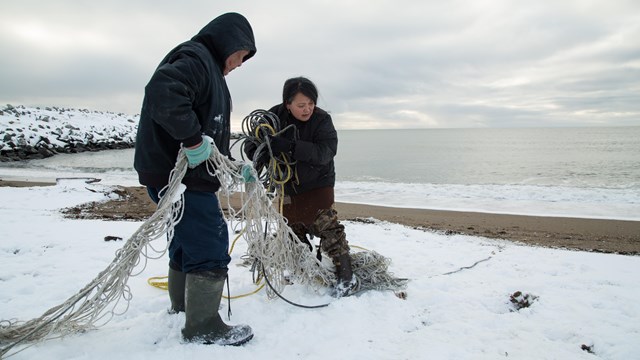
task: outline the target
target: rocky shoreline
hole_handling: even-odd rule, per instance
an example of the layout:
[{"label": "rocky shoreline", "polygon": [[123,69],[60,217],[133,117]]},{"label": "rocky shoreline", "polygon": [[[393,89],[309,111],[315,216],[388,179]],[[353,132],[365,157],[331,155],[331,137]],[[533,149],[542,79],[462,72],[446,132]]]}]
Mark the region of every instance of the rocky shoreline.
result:
[{"label": "rocky shoreline", "polygon": [[16,106],[8,104],[0,109],[0,162],[8,162],[47,158],[57,154],[132,148],[134,144],[137,121],[137,116],[131,116],[127,114],[54,107],[26,107],[22,105]]}]

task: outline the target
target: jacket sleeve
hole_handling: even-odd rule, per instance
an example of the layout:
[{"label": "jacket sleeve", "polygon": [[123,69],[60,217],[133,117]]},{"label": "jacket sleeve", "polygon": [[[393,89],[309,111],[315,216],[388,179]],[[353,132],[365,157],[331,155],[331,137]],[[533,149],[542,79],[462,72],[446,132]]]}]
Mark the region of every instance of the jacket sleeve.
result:
[{"label": "jacket sleeve", "polygon": [[201,125],[193,109],[193,105],[202,94],[208,90],[205,86],[207,77],[205,68],[199,60],[185,54],[178,54],[176,58],[162,65],[156,70],[145,89],[145,96],[148,100],[148,110],[153,120],[157,123],[171,136],[178,141],[182,141],[185,146],[197,145],[201,140]]},{"label": "jacket sleeve", "polygon": [[320,124],[313,133],[311,141],[305,140],[300,140],[296,141],[295,148],[293,155],[294,159],[314,165],[325,165],[331,162],[337,153],[338,140],[337,133],[332,122],[330,115],[326,114],[321,120]]}]

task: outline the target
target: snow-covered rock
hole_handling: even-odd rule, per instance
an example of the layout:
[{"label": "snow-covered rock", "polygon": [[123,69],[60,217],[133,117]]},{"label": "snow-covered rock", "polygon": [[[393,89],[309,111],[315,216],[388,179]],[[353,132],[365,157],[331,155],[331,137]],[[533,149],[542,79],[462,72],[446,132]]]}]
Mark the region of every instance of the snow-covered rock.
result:
[{"label": "snow-covered rock", "polygon": [[45,108],[7,105],[0,107],[0,161],[9,161],[49,157],[57,153],[71,153],[111,149],[131,148],[134,144],[139,115],[134,116],[121,113],[117,113],[80,109],[49,107]]}]

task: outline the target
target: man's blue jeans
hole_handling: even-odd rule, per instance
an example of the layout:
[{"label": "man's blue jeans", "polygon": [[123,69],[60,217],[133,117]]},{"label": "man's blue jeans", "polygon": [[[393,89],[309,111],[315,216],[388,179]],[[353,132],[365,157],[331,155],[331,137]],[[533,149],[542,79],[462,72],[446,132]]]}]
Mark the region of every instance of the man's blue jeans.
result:
[{"label": "man's blue jeans", "polygon": [[[184,193],[184,213],[182,218],[175,228],[173,238],[169,247],[170,266],[176,270],[187,273],[213,270],[218,269],[226,269],[231,259],[228,253],[229,248],[228,227],[222,214],[216,194],[212,192],[186,191]],[[147,187],[148,193],[152,200],[157,203],[162,195],[157,188]]]}]

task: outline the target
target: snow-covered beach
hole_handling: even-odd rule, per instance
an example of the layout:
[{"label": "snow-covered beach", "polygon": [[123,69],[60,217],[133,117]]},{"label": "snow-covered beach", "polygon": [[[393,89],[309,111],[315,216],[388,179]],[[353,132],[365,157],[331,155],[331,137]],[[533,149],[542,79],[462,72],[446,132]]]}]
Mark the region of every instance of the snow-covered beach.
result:
[{"label": "snow-covered beach", "polygon": [[[640,333],[640,284],[637,280],[640,257],[553,249],[518,245],[508,241],[458,235],[448,235],[386,222],[345,222],[351,245],[378,252],[393,260],[390,269],[396,276],[410,278],[404,301],[390,292],[369,291],[359,296],[337,299],[296,285],[288,286],[283,295],[295,302],[307,305],[331,303],[322,309],[305,309],[267,298],[264,291],[231,301],[233,312],[231,323],[249,323],[257,336],[242,348],[228,348],[180,343],[180,331],[185,315],[168,315],[168,297],[165,291],[146,284],[149,277],[164,276],[167,266],[166,257],[150,259],[128,283],[133,297],[127,310],[96,330],[36,344],[14,355],[12,359],[46,358],[51,359],[176,359],[223,356],[238,359],[270,358],[291,359],[323,359],[329,357],[352,359],[489,359],[506,358],[529,359],[631,359],[640,356],[638,337]],[[61,180],[56,186],[36,187],[0,187],[3,240],[0,246],[0,284],[0,318],[4,320],[30,320],[73,295],[108,265],[123,241],[103,241],[107,235],[126,239],[140,226],[139,222],[64,219],[58,209],[86,202],[104,200],[103,185],[86,183],[80,180]],[[230,276],[232,296],[253,291],[252,276],[247,268],[237,266],[246,245],[239,241],[234,249]],[[535,298],[529,307],[519,309],[509,298],[518,291]],[[154,244],[161,250],[165,244]]]}]

